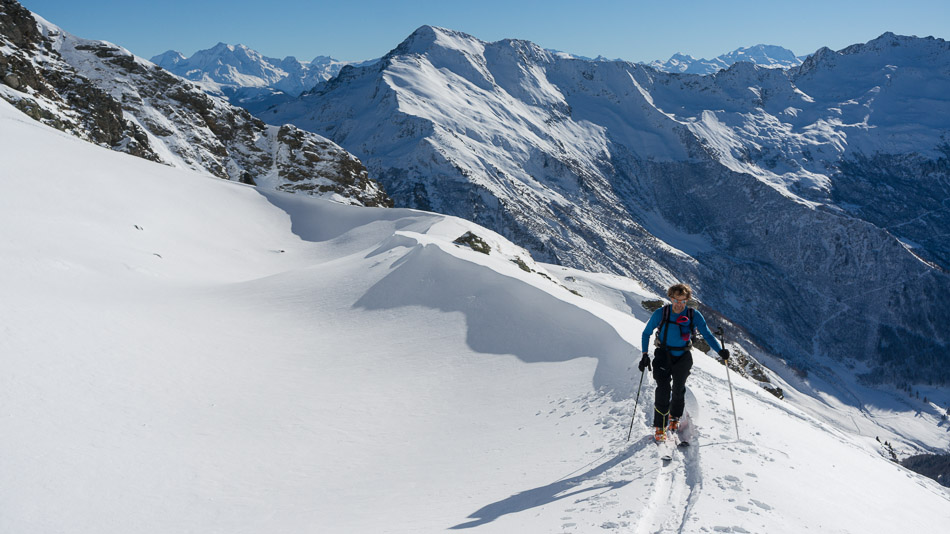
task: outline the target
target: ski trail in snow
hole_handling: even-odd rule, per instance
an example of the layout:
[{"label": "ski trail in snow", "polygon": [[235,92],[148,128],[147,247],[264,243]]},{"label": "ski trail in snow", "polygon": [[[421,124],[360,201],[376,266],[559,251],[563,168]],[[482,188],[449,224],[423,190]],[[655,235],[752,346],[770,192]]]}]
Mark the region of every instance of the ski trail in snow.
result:
[{"label": "ski trail in snow", "polygon": [[686,402],[687,425],[683,433],[683,438],[689,442],[689,447],[678,449],[682,453],[685,476],[685,481],[689,491],[678,532],[687,532],[687,523],[691,516],[691,513],[701,494],[702,486],[702,474],[700,458],[699,435],[693,423],[699,418],[700,414],[698,402],[692,393],[687,389]]},{"label": "ski trail in snow", "polygon": [[[699,434],[692,428],[698,414],[698,404],[691,392],[687,391],[687,412],[690,418],[688,430],[684,432],[683,438],[690,442],[690,447],[677,447],[673,455],[673,459],[661,468],[651,489],[652,497],[644,508],[635,530],[636,534],[679,533],[687,532],[690,514],[699,498],[702,482],[698,445],[695,441]],[[653,457],[655,461],[660,462],[658,451],[654,451]]]}]

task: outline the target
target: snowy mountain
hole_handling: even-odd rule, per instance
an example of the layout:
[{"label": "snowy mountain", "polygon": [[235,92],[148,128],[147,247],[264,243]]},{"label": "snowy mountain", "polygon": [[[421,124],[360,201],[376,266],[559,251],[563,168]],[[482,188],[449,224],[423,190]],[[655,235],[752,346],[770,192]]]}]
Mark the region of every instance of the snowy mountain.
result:
[{"label": "snowy mountain", "polygon": [[[834,399],[804,395],[787,383],[788,401],[779,401],[736,374],[731,377],[742,440],[737,440],[725,369],[711,358],[698,353],[687,397],[690,446],[662,464],[644,425],[652,400],[652,380],[645,378],[638,404],[634,357],[646,314],[639,302],[657,297],[629,279],[541,264],[499,235],[462,219],[412,210],[356,207],[224,181],[98,147],[39,123],[0,100],[1,189],[0,320],[0,392],[5,415],[0,418],[0,531],[13,533],[342,532],[358,534],[460,531],[479,533],[705,532],[842,533],[939,532],[950,520],[950,496],[939,485],[888,460],[876,434],[902,454],[945,445],[946,425],[938,420],[934,404],[885,396],[860,414],[839,411]],[[452,242],[469,231],[485,239],[488,255]],[[894,442],[887,425],[917,438]],[[942,407],[950,402],[943,389],[932,399]],[[633,436],[625,439],[636,408]]]},{"label": "snowy mountain", "polygon": [[758,358],[772,354],[836,388],[839,375],[858,374],[873,382],[950,381],[950,367],[938,365],[950,342],[937,310],[950,296],[947,199],[950,195],[947,141],[950,124],[950,44],[942,40],[888,35],[838,52],[821,49],[800,67],[789,70],[762,68],[743,61],[709,76],[670,74],[632,63],[579,60],[548,52],[529,42],[510,40],[488,43],[459,32],[425,25],[374,66],[346,69],[317,90],[259,116],[270,122],[288,122],[330,138],[359,157],[400,206],[431,210],[471,220],[497,231],[547,262],[632,276],[657,292],[676,279],[698,287],[707,314],[727,317],[745,330],[742,338],[765,350],[748,349]]},{"label": "snowy mountain", "polygon": [[197,83],[210,93],[224,95],[234,104],[255,111],[297,96],[336,75],[342,67],[348,64],[360,65],[374,62],[342,62],[326,56],[318,56],[309,62],[302,62],[291,56],[281,59],[267,57],[243,45],[231,45],[219,43],[212,48],[198,51],[188,59],[179,52],[171,50],[152,58],[152,62],[177,75]]},{"label": "snowy mountain", "polygon": [[243,45],[218,44],[212,48],[198,51],[189,58],[179,52],[171,50],[150,59],[153,63],[175,74],[200,84],[208,90],[222,92],[226,89],[234,89],[252,87],[261,88],[270,87],[295,96],[334,76],[346,63],[324,56],[319,56],[309,63],[300,61],[291,56],[281,59],[267,57]]},{"label": "snowy mountain", "polygon": [[761,67],[786,69],[796,67],[802,64],[804,57],[795,56],[792,51],[779,46],[759,44],[752,47],[738,49],[711,59],[698,59],[691,56],[677,53],[665,62],[657,60],[648,64],[652,67],[663,72],[707,75],[726,69],[738,62],[749,62]]},{"label": "snowy mountain", "polygon": [[3,73],[0,96],[36,119],[95,143],[151,160],[202,171],[218,177],[277,189],[331,196],[341,201],[372,205],[387,205],[390,201],[356,158],[325,138],[290,126],[268,126],[243,109],[228,104],[224,99],[207,95],[199,86],[175,76],[109,42],[80,39],[33,14],[12,0],[0,0],[0,69]]}]

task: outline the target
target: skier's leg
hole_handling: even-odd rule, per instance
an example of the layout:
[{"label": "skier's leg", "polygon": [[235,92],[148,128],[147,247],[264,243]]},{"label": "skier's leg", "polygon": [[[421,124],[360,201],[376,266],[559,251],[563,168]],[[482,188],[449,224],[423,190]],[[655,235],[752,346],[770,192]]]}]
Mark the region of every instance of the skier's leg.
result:
[{"label": "skier's leg", "polygon": [[690,351],[686,351],[683,355],[673,359],[671,374],[672,382],[670,416],[674,418],[682,417],[685,409],[685,404],[686,382],[693,364],[692,356]]},{"label": "skier's leg", "polygon": [[656,381],[655,400],[654,421],[653,426],[665,429],[668,423],[670,410],[671,388],[671,367],[672,363],[669,354],[661,349],[656,349],[653,364],[653,376]]}]

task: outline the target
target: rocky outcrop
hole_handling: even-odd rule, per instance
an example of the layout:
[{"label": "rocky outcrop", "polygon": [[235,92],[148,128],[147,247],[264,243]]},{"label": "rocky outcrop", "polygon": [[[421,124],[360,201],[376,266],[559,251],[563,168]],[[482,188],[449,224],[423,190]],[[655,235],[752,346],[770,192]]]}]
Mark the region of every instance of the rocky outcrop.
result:
[{"label": "rocky outcrop", "polygon": [[30,12],[12,0],[1,0],[0,5],[0,42],[7,45],[0,53],[0,79],[11,91],[3,91],[0,95],[32,118],[95,143],[155,161],[159,160],[142,129],[132,121],[126,119],[120,103],[90,81],[63,62],[55,48],[51,36],[43,34]]},{"label": "rocky outcrop", "polygon": [[[291,127],[273,127],[221,98],[209,95],[201,88],[111,43],[79,39],[40,19],[12,0],[0,0],[0,80],[0,94],[33,118],[97,144],[162,163],[195,169],[220,178],[277,189],[333,198],[339,201],[361,205],[388,206],[392,202],[367,172],[359,160],[326,138]],[[304,152],[294,146],[307,146]]]}]

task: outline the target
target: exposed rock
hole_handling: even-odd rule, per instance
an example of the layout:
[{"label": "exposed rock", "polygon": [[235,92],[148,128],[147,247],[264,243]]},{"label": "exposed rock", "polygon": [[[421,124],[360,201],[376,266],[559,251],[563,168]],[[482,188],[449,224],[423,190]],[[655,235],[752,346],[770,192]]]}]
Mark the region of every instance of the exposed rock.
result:
[{"label": "exposed rock", "polygon": [[[79,39],[44,21],[38,22],[30,12],[12,0],[0,0],[0,43],[7,45],[0,51],[0,74],[7,88],[0,87],[0,94],[33,118],[97,144],[162,163],[195,169],[218,177],[264,187],[328,197],[347,203],[389,207],[393,203],[370,176],[359,160],[329,140],[293,127],[271,127],[245,110],[232,106],[221,98],[206,94],[200,87],[135,56],[123,48],[107,42]],[[299,152],[285,143],[289,140],[307,149]]]}]

